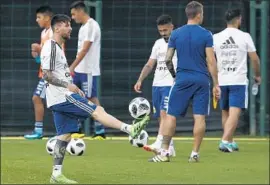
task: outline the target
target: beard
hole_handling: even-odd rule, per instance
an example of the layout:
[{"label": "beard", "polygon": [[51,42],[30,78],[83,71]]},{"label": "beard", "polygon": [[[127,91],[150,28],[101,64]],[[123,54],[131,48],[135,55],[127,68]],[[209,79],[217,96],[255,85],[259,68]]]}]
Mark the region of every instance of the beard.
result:
[{"label": "beard", "polygon": [[166,43],[168,43],[169,37],[165,36],[163,36],[163,40],[164,39]]}]

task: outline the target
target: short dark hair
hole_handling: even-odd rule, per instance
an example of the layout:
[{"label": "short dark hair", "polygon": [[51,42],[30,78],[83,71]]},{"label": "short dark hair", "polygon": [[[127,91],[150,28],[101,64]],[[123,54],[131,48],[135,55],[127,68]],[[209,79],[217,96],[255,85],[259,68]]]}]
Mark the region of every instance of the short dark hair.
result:
[{"label": "short dark hair", "polygon": [[88,12],[88,11],[87,7],[83,1],[77,1],[73,2],[70,6],[70,10],[74,8],[75,9],[81,9],[85,11],[83,12]]},{"label": "short dark hair", "polygon": [[67,23],[71,21],[71,18],[68,16],[64,14],[57,14],[53,16],[51,22],[51,26],[54,31],[54,26],[58,23],[64,22],[62,23]]},{"label": "short dark hair", "polygon": [[172,23],[172,17],[168,15],[164,14],[160,16],[159,16],[156,21],[157,25],[163,25]]},{"label": "short dark hair", "polygon": [[239,9],[230,9],[232,10],[227,10],[225,14],[225,19],[227,23],[233,23],[237,17],[238,18],[241,17],[241,10]]},{"label": "short dark hair", "polygon": [[192,2],[188,3],[185,9],[185,12],[188,19],[192,19],[196,17],[197,14],[202,13],[203,9],[203,5],[200,3],[196,1],[190,1]]},{"label": "short dark hair", "polygon": [[51,7],[48,5],[42,5],[44,6],[40,6],[40,7],[36,9],[36,14],[40,13],[45,14],[46,14],[52,17],[53,16],[53,12]]}]

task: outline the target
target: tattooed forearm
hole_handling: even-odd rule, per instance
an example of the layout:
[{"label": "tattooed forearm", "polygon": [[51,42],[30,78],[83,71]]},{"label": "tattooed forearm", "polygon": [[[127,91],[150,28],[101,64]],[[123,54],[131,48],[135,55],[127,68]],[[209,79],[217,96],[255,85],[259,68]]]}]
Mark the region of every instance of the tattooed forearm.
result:
[{"label": "tattooed forearm", "polygon": [[138,81],[142,81],[141,82],[150,74],[152,70],[152,66],[146,64],[143,69],[138,80]]},{"label": "tattooed forearm", "polygon": [[174,48],[168,48],[166,55],[165,61],[166,63],[166,65],[173,78],[175,78],[176,74],[175,73],[174,67],[172,61],[172,60],[175,50]]},{"label": "tattooed forearm", "polygon": [[53,76],[51,71],[49,70],[43,70],[43,76],[44,80],[45,80],[50,84],[61,87],[65,87],[66,88],[69,84],[68,82],[64,81]]}]

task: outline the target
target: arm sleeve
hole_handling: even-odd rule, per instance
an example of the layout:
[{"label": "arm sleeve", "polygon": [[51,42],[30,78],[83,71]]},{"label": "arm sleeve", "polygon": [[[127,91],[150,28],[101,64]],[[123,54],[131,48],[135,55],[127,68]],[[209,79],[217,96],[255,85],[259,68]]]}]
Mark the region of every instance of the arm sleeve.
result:
[{"label": "arm sleeve", "polygon": [[209,31],[208,35],[207,33],[206,42],[206,48],[211,47],[213,47],[213,36],[211,32]]},{"label": "arm sleeve", "polygon": [[176,41],[176,36],[175,31],[173,31],[169,39],[168,48],[176,48],[175,39]]},{"label": "arm sleeve", "polygon": [[41,66],[42,70],[51,70],[51,71],[55,70],[55,64],[57,59],[56,44],[54,41],[47,41],[44,45],[41,51]]},{"label": "arm sleeve", "polygon": [[157,59],[157,46],[156,41],[152,49],[152,51],[150,57],[152,59],[158,60]]},{"label": "arm sleeve", "polygon": [[247,44],[247,51],[250,52],[255,52],[256,51],[256,47],[255,46],[252,38],[248,32],[246,36]]},{"label": "arm sleeve", "polygon": [[87,26],[87,31],[86,38],[83,40],[86,41],[94,42],[97,32],[97,30],[94,25],[93,23],[89,23],[88,28]]}]

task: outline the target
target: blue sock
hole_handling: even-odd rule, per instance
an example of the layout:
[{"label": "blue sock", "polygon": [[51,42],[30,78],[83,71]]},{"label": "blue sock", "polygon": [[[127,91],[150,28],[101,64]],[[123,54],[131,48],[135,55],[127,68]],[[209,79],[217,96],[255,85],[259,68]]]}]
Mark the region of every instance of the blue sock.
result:
[{"label": "blue sock", "polygon": [[94,121],[95,129],[95,134],[98,134],[96,135],[101,134],[105,134],[105,130],[103,125],[97,121]]},{"label": "blue sock", "polygon": [[42,134],[43,132],[43,122],[35,122],[35,129],[34,129],[36,133]]}]

